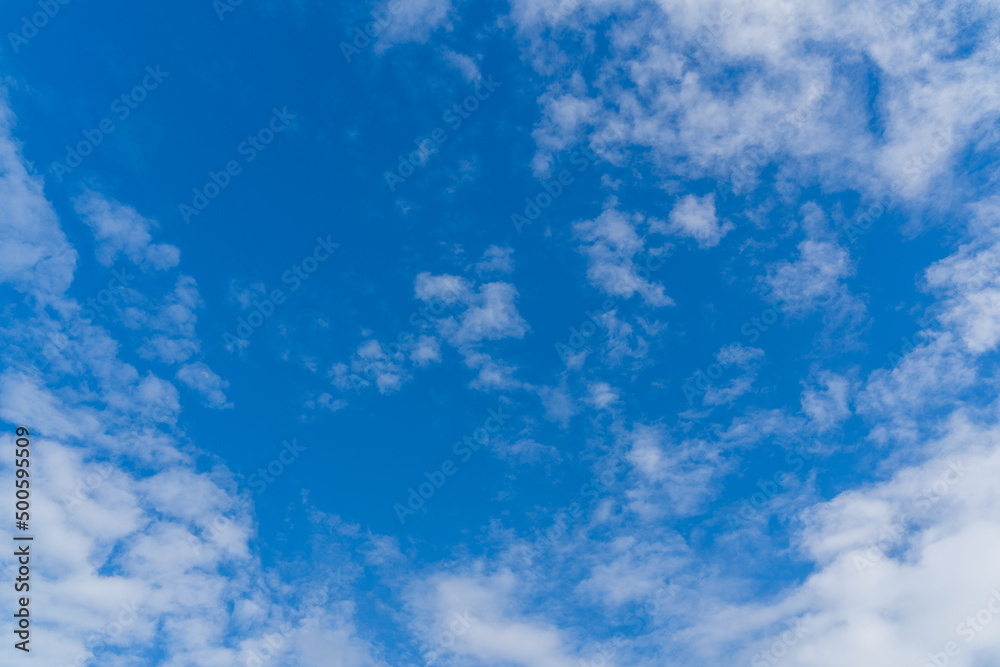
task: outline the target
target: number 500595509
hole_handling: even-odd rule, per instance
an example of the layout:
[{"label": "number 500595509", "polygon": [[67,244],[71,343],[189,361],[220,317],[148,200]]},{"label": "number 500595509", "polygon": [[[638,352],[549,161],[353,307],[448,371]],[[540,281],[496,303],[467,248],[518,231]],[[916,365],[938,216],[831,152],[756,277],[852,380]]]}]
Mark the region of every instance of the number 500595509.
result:
[{"label": "number 500595509", "polygon": [[16,443],[17,447],[15,454],[16,471],[15,475],[17,479],[15,483],[17,500],[15,506],[18,511],[15,517],[17,521],[25,521],[29,519],[28,512],[30,505],[28,499],[30,495],[29,488],[29,460],[30,452],[28,448],[30,441],[26,436],[31,435],[26,427],[18,427],[16,431],[17,435]]}]

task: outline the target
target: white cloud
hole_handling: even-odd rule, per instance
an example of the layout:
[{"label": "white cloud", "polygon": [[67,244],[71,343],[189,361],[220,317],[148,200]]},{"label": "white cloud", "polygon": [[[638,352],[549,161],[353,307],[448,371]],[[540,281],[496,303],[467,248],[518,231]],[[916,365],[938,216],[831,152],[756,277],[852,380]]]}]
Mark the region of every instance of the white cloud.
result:
[{"label": "white cloud", "polygon": [[612,386],[605,382],[593,382],[588,388],[588,395],[587,402],[597,409],[602,410],[618,402],[620,398],[617,392]]},{"label": "white cloud", "polygon": [[371,384],[377,385],[381,393],[391,393],[399,390],[412,376],[406,362],[418,368],[442,361],[440,346],[441,339],[460,351],[467,367],[478,372],[470,386],[484,391],[518,387],[521,383],[513,378],[515,366],[495,359],[481,349],[484,342],[523,337],[528,327],[516,309],[517,290],[510,283],[490,282],[477,286],[463,278],[447,274],[437,275],[422,271],[415,279],[415,296],[427,304],[422,326],[435,329],[442,338],[426,334],[412,335],[385,348],[376,340],[367,340],[359,346],[348,364],[338,362],[331,367],[330,376],[333,384],[343,391],[360,389]]},{"label": "white cloud", "polygon": [[[333,654],[342,666],[385,665],[355,630],[349,599],[323,599],[322,607],[301,602],[323,584],[318,578],[303,587],[285,584],[277,574],[265,570],[250,548],[254,527],[252,510],[238,492],[235,478],[221,465],[205,465],[185,434],[177,430],[178,395],[171,383],[150,373],[141,374],[118,358],[120,346],[105,329],[79,319],[80,304],[60,296],[71,280],[76,254],[67,244],[51,206],[42,198],[40,182],[29,177],[6,132],[11,117],[8,107],[0,104],[4,124],[0,142],[3,251],[14,252],[19,261],[0,262],[2,278],[41,302],[56,305],[16,324],[33,324],[19,342],[29,349],[42,347],[49,331],[62,333],[61,343],[47,352],[49,368],[24,368],[14,346],[1,346],[0,415],[6,422],[30,426],[32,445],[32,508],[45,519],[31,526],[36,543],[50,546],[32,557],[44,584],[32,589],[32,608],[50,610],[36,619],[30,655],[45,664],[120,663],[123,658],[148,664],[194,664],[217,667],[246,663],[253,649],[278,636],[283,647],[282,657],[304,667],[328,665]],[[129,323],[133,328],[185,329],[198,296],[193,280],[181,277],[166,306],[153,314],[134,308]],[[0,482],[13,488],[13,459],[0,461]],[[2,446],[13,451],[13,434],[8,430],[0,435]]]},{"label": "white cloud", "polygon": [[174,289],[160,304],[155,305],[150,304],[144,309],[137,307],[127,307],[123,313],[123,322],[132,329],[146,329],[150,331],[138,352],[143,358],[162,361],[167,364],[183,363],[200,350],[200,343],[195,327],[197,320],[196,311],[204,305],[193,277],[181,275],[177,278]]},{"label": "white cloud", "polygon": [[[537,178],[550,178],[553,159],[553,154],[579,142],[584,137],[584,132],[596,116],[599,109],[599,103],[583,95],[586,88],[583,78],[577,73],[564,83],[553,84],[549,91],[541,96],[538,101],[543,111],[543,118],[532,134],[538,146],[538,151],[532,163],[533,172]],[[561,91],[565,87],[570,89],[566,92]]]},{"label": "white cloud", "polygon": [[437,339],[431,336],[424,335],[419,338],[410,354],[410,360],[419,366],[426,366],[432,363],[441,362],[440,345]]},{"label": "white cloud", "polygon": [[843,280],[854,273],[854,267],[846,250],[838,245],[825,241],[805,240],[798,245],[798,257],[791,261],[780,261],[770,267],[765,282],[771,296],[793,315],[801,315],[837,301],[837,297],[848,295]]},{"label": "white cloud", "polygon": [[391,393],[399,390],[405,382],[410,379],[410,374],[404,366],[405,356],[402,350],[386,351],[377,340],[369,339],[360,345],[352,356],[350,366],[338,362],[331,367],[330,375],[332,383],[342,391],[357,390],[364,386],[375,385],[381,394]]},{"label": "white cloud", "polygon": [[44,197],[42,179],[28,172],[19,147],[10,134],[14,115],[7,104],[6,89],[0,91],[0,202],[0,235],[4,239],[0,246],[0,281],[10,283],[20,291],[36,291],[41,298],[47,299],[63,294],[72,281],[77,258],[77,252],[69,245],[52,206]]},{"label": "white cloud", "polygon": [[229,296],[230,300],[239,305],[242,310],[247,310],[251,308],[254,300],[262,301],[268,298],[267,289],[266,285],[260,282],[248,283],[242,280],[235,279],[230,281],[229,292]]},{"label": "white cloud", "polygon": [[224,390],[228,388],[229,383],[221,378],[201,361],[181,366],[176,375],[177,379],[202,396],[207,405],[217,409],[234,407],[227,399]]},{"label": "white cloud", "polygon": [[[388,13],[391,17],[378,36],[376,47],[377,52],[383,52],[395,45],[411,42],[425,43],[434,31],[440,28],[450,29],[449,15],[453,12],[452,0],[409,0],[394,2],[390,0],[379,7],[379,11]],[[390,11],[391,6],[396,11]]]},{"label": "white cloud", "polygon": [[344,399],[335,399],[330,393],[323,392],[314,399],[310,399],[305,402],[305,406],[310,409],[316,409],[317,406],[322,407],[332,412],[336,412],[348,406]]},{"label": "white cloud", "polygon": [[[290,593],[265,574],[249,548],[254,523],[247,504],[234,492],[234,479],[218,466],[212,473],[196,472],[190,448],[183,455],[163,432],[173,456],[150,459],[129,444],[138,434],[114,427],[123,416],[104,406],[91,415],[62,401],[48,389],[34,384],[10,370],[0,377],[0,416],[14,423],[44,424],[31,437],[38,485],[33,488],[32,505],[46,519],[32,526],[34,537],[53,548],[37,555],[39,567],[45,567],[45,582],[32,597],[32,604],[52,611],[35,629],[46,641],[31,646],[33,655],[50,664],[72,664],[88,658],[111,665],[123,651],[135,659],[217,666],[241,663],[247,659],[246,647],[260,645],[281,631],[289,658],[303,665],[330,664],[304,648],[318,644],[351,646],[358,660],[343,665],[378,664],[365,660],[368,651],[352,632],[349,616],[332,603],[327,609],[283,608],[279,601]],[[153,390],[147,380],[139,387],[126,387],[123,396],[110,386],[99,390],[102,405],[126,405]],[[342,642],[331,642],[309,624],[341,628]],[[0,478],[12,486],[12,465],[0,462]],[[263,613],[245,614],[249,600],[256,600]],[[14,446],[9,432],[0,436],[6,447]],[[289,622],[287,633],[280,630],[280,619]]]},{"label": "white cloud", "polygon": [[518,463],[536,463],[543,460],[558,461],[562,460],[559,450],[551,445],[545,445],[529,438],[520,438],[512,442],[498,440],[491,443],[491,447],[498,458]]},{"label": "white cloud", "polygon": [[564,428],[568,426],[571,419],[578,411],[578,401],[572,397],[565,385],[556,387],[541,387],[537,389],[540,398],[547,418],[552,421],[557,422]]},{"label": "white cloud", "polygon": [[[643,603],[665,585],[666,581],[680,568],[686,565],[683,542],[678,536],[671,540],[644,542],[632,536],[614,538],[601,544],[591,556],[592,561],[587,577],[578,585],[578,591],[615,611],[620,616],[625,605]],[[661,596],[668,600],[671,595]]]},{"label": "white cloud", "polygon": [[973,386],[977,379],[977,372],[962,351],[962,346],[951,332],[937,332],[927,336],[925,341],[903,356],[900,362],[891,369],[878,369],[870,375],[856,402],[856,410],[870,419],[885,420],[873,430],[873,437],[880,441],[891,437],[895,440],[911,442],[920,435],[919,423],[929,409],[955,405],[957,395]]},{"label": "white cloud", "polygon": [[971,207],[971,223],[978,232],[972,241],[963,245],[952,255],[935,263],[927,269],[925,276],[927,288],[944,296],[943,310],[939,316],[942,323],[953,329],[962,341],[966,349],[975,354],[993,350],[1000,344],[1000,200],[994,197]]},{"label": "white cloud", "polygon": [[484,340],[498,340],[506,338],[522,338],[527,330],[527,326],[516,309],[517,290],[510,283],[492,282],[480,286],[478,293],[467,300],[468,307],[460,317],[455,327],[448,323],[444,328],[446,334],[453,343],[459,346],[479,343]]},{"label": "white cloud", "polygon": [[638,423],[627,436],[627,458],[636,476],[636,484],[626,492],[628,509],[647,521],[653,521],[668,517],[683,517],[698,513],[720,488],[721,476],[730,466],[717,446],[695,439],[673,442],[661,428]]},{"label": "white cloud", "polygon": [[694,239],[701,248],[710,248],[718,245],[723,237],[734,228],[733,224],[727,221],[721,225],[716,213],[714,192],[702,197],[688,195],[682,198],[671,211],[669,217],[669,229],[672,233]]},{"label": "white cloud", "polygon": [[501,390],[508,390],[520,388],[524,385],[514,377],[518,367],[506,362],[496,360],[487,353],[469,350],[464,353],[464,359],[466,366],[477,371],[476,377],[471,381],[469,386],[482,391]]},{"label": "white cloud", "polygon": [[[515,664],[527,667],[572,667],[577,665],[568,636],[539,614],[521,610],[521,597],[526,597],[523,584],[513,572],[505,570],[490,574],[460,574],[435,576],[424,586],[417,587],[411,595],[418,630],[438,651],[462,660],[473,660],[475,664]],[[456,611],[469,621],[453,643],[443,646],[436,638],[453,623]]]},{"label": "white cloud", "polygon": [[[715,178],[730,183],[738,193],[755,189],[768,165],[779,164],[777,178],[801,185],[816,184],[833,191],[854,187],[870,195],[896,190],[896,200],[924,200],[931,191],[944,202],[958,195],[948,166],[961,145],[1000,115],[997,73],[990,48],[969,32],[968,25],[996,27],[998,22],[988,3],[898,4],[767,3],[750,5],[732,0],[717,2],[612,2],[608,0],[520,0],[512,2],[511,16],[524,42],[524,56],[543,78],[554,80],[539,106],[547,117],[553,100],[569,96],[575,108],[587,111],[547,122],[537,136],[536,167],[552,163],[552,150],[594,141],[609,127],[621,132],[602,153],[625,165],[636,154],[672,177]],[[870,126],[869,91],[841,66],[845,52],[869,62],[880,78],[877,103],[882,130]],[[593,48],[595,29],[608,36],[609,49]],[[724,74],[736,68],[742,72],[735,86],[725,82]],[[952,57],[958,43],[972,46],[961,58]]]},{"label": "white cloud", "polygon": [[434,275],[428,272],[423,272],[417,275],[415,282],[415,297],[423,301],[439,300],[448,305],[463,301],[468,298],[472,288],[471,284],[464,278],[445,274],[441,275]]},{"label": "white cloud", "polygon": [[637,263],[637,259],[644,251],[660,261],[651,265],[658,267],[662,265],[662,249],[647,249],[644,237],[640,236],[639,229],[644,223],[644,217],[637,215],[629,216],[615,209],[616,201],[612,200],[598,218],[573,223],[574,237],[581,242],[580,250],[588,259],[587,277],[592,284],[611,296],[626,298],[639,294],[646,303],[653,306],[667,306],[673,304],[673,300],[665,294],[663,285],[652,280],[648,268],[649,262]]},{"label": "white cloud", "polygon": [[476,265],[476,271],[480,276],[484,275],[505,275],[510,273],[514,270],[513,249],[508,246],[502,246],[492,245],[486,249],[482,257]]},{"label": "white cloud", "polygon": [[527,325],[517,311],[515,303],[518,296],[517,290],[512,284],[503,282],[491,282],[480,285],[477,290],[465,279],[449,275],[435,275],[425,272],[417,275],[415,292],[418,299],[427,302],[438,300],[448,305],[459,304],[465,308],[459,314],[440,319],[436,325],[449,342],[459,348],[476,345],[485,340],[500,340],[506,338],[522,338],[527,330]]},{"label": "white cloud", "polygon": [[636,360],[633,365],[638,367],[646,363],[650,348],[649,341],[629,323],[618,319],[618,310],[614,309],[601,315],[597,318],[606,331],[606,339],[603,351],[604,358],[613,366],[623,363],[627,358]]},{"label": "white cloud", "polygon": [[801,546],[818,565],[816,572],[781,602],[785,614],[805,614],[810,631],[789,653],[790,664],[837,665],[921,664],[928,661],[927,653],[940,653],[947,642],[954,641],[960,648],[960,656],[948,664],[974,665],[1000,650],[1000,626],[963,636],[958,626],[984,607],[1000,580],[986,555],[1000,545],[1000,527],[995,523],[1000,500],[990,480],[997,474],[1000,458],[995,447],[983,446],[997,438],[994,427],[984,430],[960,421],[954,422],[944,440],[933,448],[945,453],[918,466],[901,470],[890,481],[840,495],[806,514]]},{"label": "white cloud", "polygon": [[[731,404],[737,399],[750,391],[755,380],[760,363],[764,356],[764,350],[757,348],[744,346],[738,343],[733,343],[722,347],[716,357],[718,362],[723,368],[725,381],[711,384],[706,390],[703,399],[704,404],[709,405]],[[737,374],[733,372],[734,367],[741,372]]]},{"label": "white cloud", "polygon": [[850,403],[856,388],[850,379],[841,375],[827,371],[821,371],[817,375],[815,384],[808,386],[803,390],[801,401],[803,411],[820,430],[827,430],[849,418],[851,414]]},{"label": "white cloud", "polygon": [[153,244],[150,229],[157,226],[155,222],[141,216],[135,209],[93,191],[88,190],[74,200],[74,209],[91,229],[98,243],[97,252],[98,260],[105,266],[112,267],[119,254],[124,254],[136,265],[162,270],[177,266],[180,259],[179,248],[168,244]]},{"label": "white cloud", "polygon": [[470,83],[475,82],[481,79],[481,74],[475,60],[468,56],[446,48],[442,50],[442,55],[445,61],[452,67],[460,72],[465,80]]}]

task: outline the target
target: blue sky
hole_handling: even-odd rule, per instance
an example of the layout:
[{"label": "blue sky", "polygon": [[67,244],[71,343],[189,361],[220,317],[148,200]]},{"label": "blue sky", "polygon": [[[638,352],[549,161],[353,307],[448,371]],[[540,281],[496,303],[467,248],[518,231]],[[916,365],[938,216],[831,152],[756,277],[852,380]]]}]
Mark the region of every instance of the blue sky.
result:
[{"label": "blue sky", "polygon": [[[0,440],[13,447],[17,425],[33,431],[34,622],[30,655],[4,644],[4,664],[521,666],[674,665],[989,665],[1000,651],[991,597],[1000,586],[993,557],[1000,546],[996,348],[1000,343],[997,10],[987,3],[763,3],[607,0],[400,0],[370,3],[182,2],[156,8],[17,0],[0,7],[0,327]],[[13,503],[14,457],[5,457],[0,472]]]}]

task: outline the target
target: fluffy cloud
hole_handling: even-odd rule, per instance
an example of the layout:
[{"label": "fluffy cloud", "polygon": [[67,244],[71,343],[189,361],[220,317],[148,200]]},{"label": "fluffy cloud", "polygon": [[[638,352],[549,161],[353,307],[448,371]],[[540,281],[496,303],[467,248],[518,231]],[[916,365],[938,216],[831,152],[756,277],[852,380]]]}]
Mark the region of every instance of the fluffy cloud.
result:
[{"label": "fluffy cloud", "polygon": [[637,484],[627,492],[629,509],[646,521],[672,516],[688,516],[698,512],[706,501],[716,493],[720,475],[729,465],[718,448],[707,442],[689,439],[675,444],[659,427],[638,424],[629,435],[627,459],[637,477]]},{"label": "fluffy cloud", "polygon": [[[332,384],[343,391],[353,390],[358,391],[363,387],[373,383],[382,394],[398,391],[411,376],[404,365],[406,356],[402,350],[387,352],[377,340],[368,340],[359,346],[352,356],[349,365],[339,362],[333,365],[330,371]],[[433,356],[424,358],[426,362],[418,365],[425,365],[435,360]]]},{"label": "fluffy cloud", "polygon": [[694,239],[701,248],[708,248],[717,246],[723,237],[735,227],[731,222],[720,223],[716,213],[714,192],[700,198],[694,195],[688,195],[682,198],[672,210],[669,216],[669,229],[672,233]]},{"label": "fluffy cloud", "polygon": [[214,408],[229,408],[234,406],[228,401],[224,392],[229,384],[215,373],[205,364],[201,362],[182,365],[176,375],[177,379],[202,396],[207,405]]},{"label": "fluffy cloud", "polygon": [[850,296],[843,281],[855,272],[847,250],[837,245],[826,241],[806,240],[798,244],[798,255],[794,260],[776,262],[769,270],[765,283],[771,297],[779,303],[790,315],[801,316],[823,307],[854,309],[860,306]]},{"label": "fluffy cloud", "polygon": [[486,249],[482,257],[476,265],[476,272],[480,275],[489,274],[505,275],[510,273],[514,270],[513,249],[508,246],[502,246],[492,245]]},{"label": "fluffy cloud", "polygon": [[141,356],[168,364],[183,363],[200,350],[200,341],[196,333],[197,316],[196,311],[204,305],[197,288],[196,282],[191,276],[181,275],[177,280],[173,290],[160,305],[147,305],[147,308],[127,307],[122,315],[126,326],[135,329],[144,329],[150,332],[139,350]]},{"label": "fluffy cloud", "polygon": [[[0,419],[29,426],[32,452],[32,508],[46,518],[31,527],[38,544],[50,545],[31,558],[44,582],[31,597],[33,608],[51,610],[35,620],[31,655],[47,664],[118,663],[124,656],[150,664],[195,664],[219,667],[245,663],[262,647],[280,645],[281,657],[302,665],[329,665],[329,655],[340,655],[341,665],[383,665],[354,629],[352,613],[331,596],[286,608],[280,600],[305,597],[305,592],[266,573],[250,548],[254,522],[252,509],[237,492],[234,477],[222,467],[208,465],[177,428],[178,392],[169,381],[138,371],[118,357],[121,345],[104,329],[81,318],[82,306],[62,294],[72,281],[76,252],[69,247],[50,204],[42,196],[40,182],[30,177],[7,132],[11,112],[0,103],[4,124],[0,142],[3,251],[16,253],[17,261],[2,261],[3,279],[40,302],[52,302],[54,309],[3,323],[4,339],[43,353],[27,365],[15,346],[0,346],[4,369],[0,377]],[[195,333],[192,312],[199,300],[193,279],[182,276],[162,309],[124,308],[122,316],[130,327],[144,332],[165,331],[190,338]],[[179,373],[213,396],[221,381],[201,363],[184,366]],[[172,265],[170,252],[147,254],[137,245],[110,234],[111,245],[165,268]],[[0,460],[0,481],[13,488],[13,465]],[[0,434],[3,447],[14,449],[12,430]]]},{"label": "fluffy cloud", "polygon": [[448,306],[459,306],[459,314],[443,316],[436,321],[436,326],[446,340],[459,349],[471,350],[483,342],[523,337],[528,327],[516,308],[518,293],[513,284],[502,282],[491,282],[482,284],[477,288],[463,278],[449,275],[435,275],[425,272],[416,277],[415,292],[418,299],[425,302],[438,301]]},{"label": "fluffy cloud", "polygon": [[[539,104],[547,110],[554,100],[572,99],[573,107],[587,113],[548,113],[538,130],[538,160],[547,161],[552,150],[575,138],[587,142],[611,126],[623,130],[622,138],[606,152],[635,151],[665,170],[693,178],[712,177],[743,193],[758,186],[767,166],[781,161],[779,175],[793,177],[797,183],[823,182],[825,188],[857,188],[873,196],[891,192],[907,201],[924,197],[928,188],[951,199],[948,166],[956,148],[998,117],[997,76],[988,48],[974,48],[961,59],[948,56],[967,34],[966,24],[996,25],[988,3],[931,5],[803,4],[746,5],[732,0],[712,3],[585,0],[519,0],[512,3],[511,16],[526,41],[526,55],[541,75],[556,78]],[[879,103],[885,130],[876,137],[868,123],[867,87],[856,86],[840,63],[844,53],[863,55],[880,74]],[[610,49],[589,48],[589,37],[596,26],[606,26]],[[737,67],[742,72],[737,86],[728,84],[720,74]],[[577,79],[591,69],[601,73],[597,77]],[[823,56],[806,44],[824,44]],[[577,37],[553,41],[552,34]]]},{"label": "fluffy cloud", "polygon": [[640,230],[645,221],[641,215],[628,215],[617,210],[613,200],[597,218],[573,223],[574,237],[581,242],[580,250],[588,259],[587,277],[592,284],[611,296],[626,298],[639,294],[646,303],[655,306],[670,306],[674,302],[665,292],[663,285],[652,280],[647,261],[637,261],[644,252],[657,260],[652,266],[660,267],[663,260],[658,256],[665,253],[664,248],[648,248]]},{"label": "fluffy cloud", "polygon": [[105,266],[111,267],[119,254],[125,254],[133,264],[160,270],[172,268],[179,263],[180,251],[174,246],[162,243],[154,244],[149,230],[157,225],[137,213],[135,209],[90,190],[74,200],[74,209],[91,229],[98,243],[97,252],[98,260]]},{"label": "fluffy cloud", "polygon": [[6,89],[0,92],[0,198],[4,203],[0,215],[0,229],[3,239],[0,249],[0,281],[14,284],[18,289],[36,291],[41,297],[50,298],[60,295],[69,287],[75,270],[77,254],[68,242],[52,206],[44,197],[42,180],[28,172],[19,147],[10,134],[14,116],[7,103]]},{"label": "fluffy cloud", "polygon": [[[442,361],[441,342],[445,342],[460,352],[467,367],[478,372],[471,382],[472,387],[485,391],[520,387],[521,383],[514,378],[516,366],[496,359],[482,349],[485,343],[524,336],[529,328],[515,307],[518,293],[513,284],[502,282],[489,282],[477,285],[459,276],[421,272],[415,277],[414,290],[416,298],[427,305],[409,321],[415,331],[384,347],[378,340],[370,339],[360,344],[348,363],[338,362],[331,367],[330,378],[335,387],[343,391],[358,390],[373,384],[384,394],[396,392],[412,378],[411,367],[423,368]],[[509,249],[489,249],[483,261],[488,264],[487,272],[503,271],[509,264]]]},{"label": "fluffy cloud", "polygon": [[405,2],[393,2],[389,0],[376,9],[377,14],[390,16],[378,37],[376,48],[379,52],[383,52],[395,45],[411,42],[425,42],[436,29],[450,26],[449,17],[453,10],[452,0],[409,0]]},{"label": "fluffy cloud", "polygon": [[[576,664],[570,639],[552,623],[539,615],[520,608],[523,604],[518,577],[508,569],[490,574],[442,574],[433,578],[424,586],[416,587],[411,595],[413,609],[424,618],[417,630],[427,638],[428,650],[424,655],[436,658],[441,655],[488,664],[509,663],[535,667],[569,667]],[[454,642],[441,642],[439,637],[453,628],[451,636],[456,638]],[[463,622],[456,624],[456,613]]]}]

